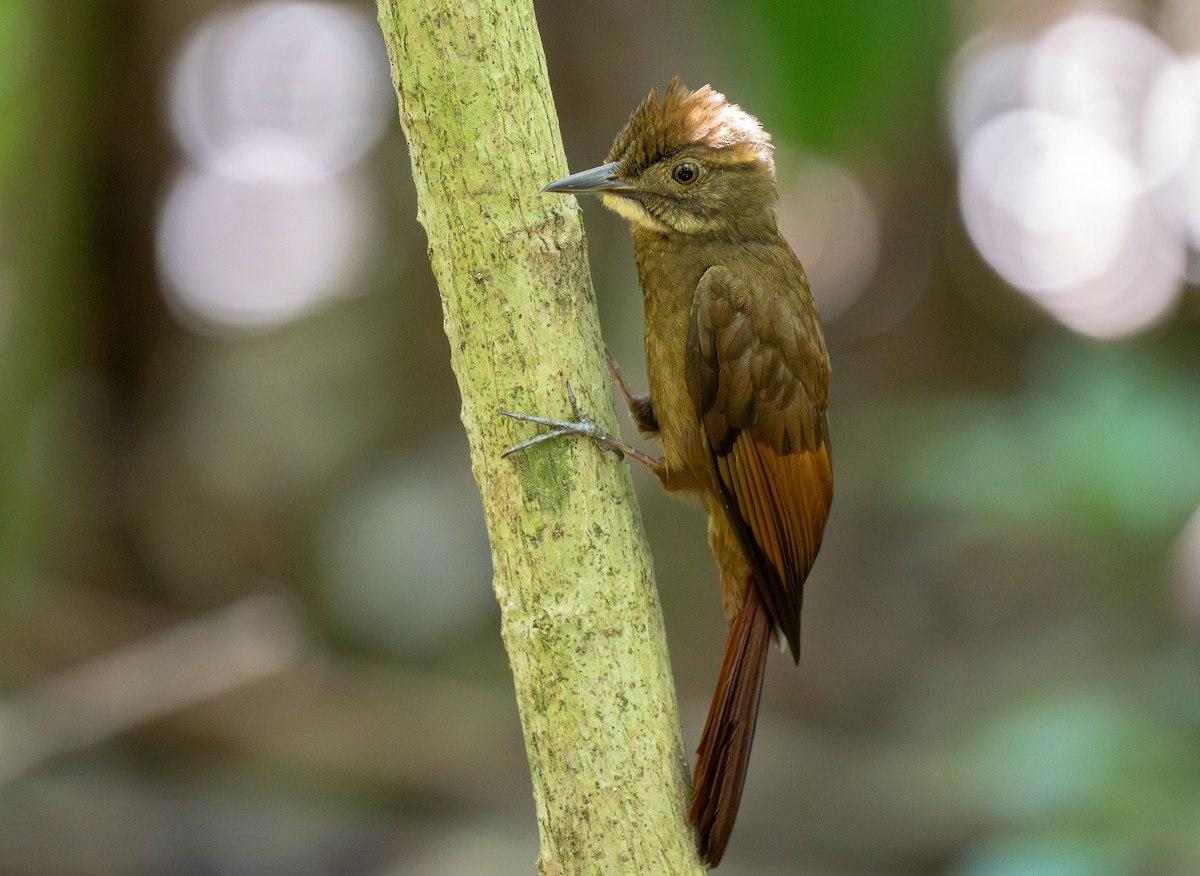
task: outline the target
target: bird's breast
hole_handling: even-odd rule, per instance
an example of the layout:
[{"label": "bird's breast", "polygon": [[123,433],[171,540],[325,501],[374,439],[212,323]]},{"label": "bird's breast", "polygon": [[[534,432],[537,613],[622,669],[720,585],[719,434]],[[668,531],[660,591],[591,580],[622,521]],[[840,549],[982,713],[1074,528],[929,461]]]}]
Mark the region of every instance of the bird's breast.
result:
[{"label": "bird's breast", "polygon": [[693,300],[700,279],[709,266],[702,255],[682,253],[667,239],[635,247],[645,306],[645,342],[650,390],[660,428],[664,462],[674,482],[684,489],[700,489],[710,477],[708,459],[702,442],[701,427],[695,404],[687,390],[685,361]]}]

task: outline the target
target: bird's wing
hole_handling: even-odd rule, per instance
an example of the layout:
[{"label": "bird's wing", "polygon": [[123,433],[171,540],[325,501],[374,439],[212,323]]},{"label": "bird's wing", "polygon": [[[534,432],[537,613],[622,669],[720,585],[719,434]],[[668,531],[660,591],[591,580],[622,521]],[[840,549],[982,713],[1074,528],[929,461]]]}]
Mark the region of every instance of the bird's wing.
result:
[{"label": "bird's wing", "polygon": [[741,542],[774,623],[785,634],[794,658],[798,659],[802,586],[819,548],[833,492],[826,412],[827,360],[814,313],[796,305],[797,298],[771,290],[759,290],[724,266],[713,266],[700,280],[693,303],[686,357],[687,387],[701,422],[728,518]]}]

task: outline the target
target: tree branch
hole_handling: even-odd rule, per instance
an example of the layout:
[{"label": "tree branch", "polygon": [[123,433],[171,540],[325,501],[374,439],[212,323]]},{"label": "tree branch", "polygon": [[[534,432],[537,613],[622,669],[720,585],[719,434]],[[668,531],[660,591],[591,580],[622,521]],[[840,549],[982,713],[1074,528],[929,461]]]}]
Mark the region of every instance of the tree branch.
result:
[{"label": "tree branch", "polygon": [[530,427],[498,416],[498,408],[569,416],[564,380],[571,379],[584,410],[612,432],[615,425],[578,206],[573,200],[540,195],[541,185],[566,174],[566,166],[532,6],[528,0],[481,0],[474,2],[378,0],[379,19],[386,39],[432,264],[440,287],[453,364],[463,399],[462,413],[491,539],[495,588],[525,736],[541,838],[541,874],[703,873],[686,816],[688,778],[661,617],[648,554],[627,468],[591,442],[551,441],[502,461],[500,451],[533,433]]}]

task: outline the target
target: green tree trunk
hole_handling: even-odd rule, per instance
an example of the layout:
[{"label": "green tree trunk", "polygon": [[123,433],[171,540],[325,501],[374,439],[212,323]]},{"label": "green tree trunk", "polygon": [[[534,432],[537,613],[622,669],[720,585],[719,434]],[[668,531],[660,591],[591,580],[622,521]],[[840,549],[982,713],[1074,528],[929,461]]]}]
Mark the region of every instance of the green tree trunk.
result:
[{"label": "green tree trunk", "polygon": [[616,428],[578,206],[573,199],[540,195],[542,185],[567,173],[532,4],[526,0],[481,0],[477,2],[378,0],[379,18],[389,52],[431,260],[438,281],[475,475],[482,496],[492,548],[494,580],[527,748],[541,839],[541,874],[703,873],[686,816],[688,777],[660,610],[627,466],[589,442],[554,440],[502,461],[501,450],[533,433],[533,427],[497,416],[499,408],[569,417],[564,381],[570,378],[584,410],[610,429]]}]

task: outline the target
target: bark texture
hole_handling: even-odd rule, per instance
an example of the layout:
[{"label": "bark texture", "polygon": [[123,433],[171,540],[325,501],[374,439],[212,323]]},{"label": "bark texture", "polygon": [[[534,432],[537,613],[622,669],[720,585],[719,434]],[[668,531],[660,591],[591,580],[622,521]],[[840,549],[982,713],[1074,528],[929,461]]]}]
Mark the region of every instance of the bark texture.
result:
[{"label": "bark texture", "polygon": [[565,417],[571,414],[563,383],[570,379],[584,411],[612,430],[616,423],[589,274],[580,213],[574,199],[540,194],[541,186],[567,173],[532,4],[528,0],[467,2],[378,0],[379,18],[389,53],[432,265],[438,281],[475,475],[482,497],[492,549],[494,580],[527,748],[541,840],[538,870],[545,874],[703,873],[687,818],[688,776],[661,616],[648,553],[627,467],[590,442],[552,440],[506,460],[499,453],[534,433],[534,427],[499,417],[498,408]]}]

